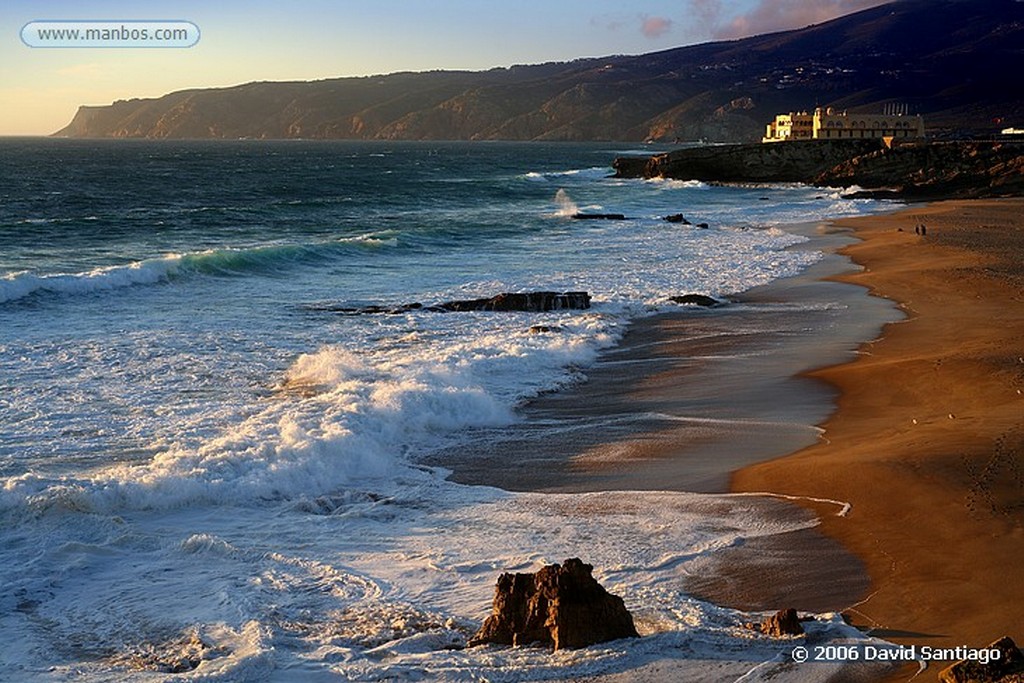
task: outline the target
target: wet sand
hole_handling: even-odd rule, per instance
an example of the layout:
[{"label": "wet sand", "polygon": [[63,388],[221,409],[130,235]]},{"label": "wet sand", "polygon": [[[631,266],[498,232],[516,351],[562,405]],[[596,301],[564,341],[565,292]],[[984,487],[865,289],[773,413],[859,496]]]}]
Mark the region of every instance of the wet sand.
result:
[{"label": "wet sand", "polygon": [[[666,312],[635,322],[620,344],[587,370],[587,381],[567,390],[541,396],[522,409],[523,420],[511,429],[477,430],[473,444],[437,454],[428,463],[450,468],[455,481],[519,490],[573,492],[608,490],[668,490],[727,493],[731,472],[755,462],[776,458],[819,441],[818,426],[833,410],[837,392],[825,382],[801,376],[804,371],[853,359],[858,344],[879,334],[885,322],[903,317],[890,302],[868,296],[863,288],[822,280],[827,276],[855,270],[850,261],[831,252],[852,242],[847,230],[833,230],[823,223],[793,227],[812,239],[800,249],[825,250],[826,257],[803,274],[748,291],[729,306],[712,310],[672,306]],[[697,597],[745,610],[774,610],[787,605],[810,611],[837,611],[855,604],[868,593],[863,563],[834,540],[813,529],[757,539],[716,554],[687,582],[687,590]],[[754,503],[765,515],[782,516],[792,504],[769,498]],[[837,506],[825,503],[815,507],[819,515],[835,515]]]},{"label": "wet sand", "polygon": [[[881,339],[862,347],[858,361],[810,373],[840,390],[837,413],[824,423],[824,441],[787,457],[745,467],[734,475],[732,485],[736,491],[769,490],[793,495],[841,498],[853,506],[847,517],[824,517],[822,529],[865,561],[871,582],[870,598],[849,612],[855,622],[883,638],[903,643],[935,646],[984,645],[1005,634],[1024,641],[1021,607],[1024,603],[1024,394],[1024,199],[959,202],[942,202],[888,216],[839,221],[863,240],[845,250],[865,271],[841,276],[841,280],[869,287],[874,295],[899,301],[909,319],[887,327]],[[908,667],[891,680],[907,680],[915,671]],[[920,224],[928,228],[925,237],[914,233]]]},{"label": "wet sand", "polygon": [[[929,646],[984,645],[1005,634],[1024,642],[1019,610],[1024,601],[1024,462],[1024,200],[987,200],[912,207],[898,213],[803,227],[815,236],[809,248],[840,248],[864,270],[833,254],[803,275],[745,293],[736,305],[718,310],[674,312],[642,320],[588,374],[590,380],[569,390],[541,397],[525,407],[522,426],[502,432],[482,432],[473,448],[439,455],[435,462],[454,469],[453,479],[519,490],[567,491],[653,489],[779,493],[800,498],[822,518],[822,526],[721,551],[686,588],[696,596],[739,609],[766,610],[787,606],[816,611],[844,610],[854,623],[888,641]],[[835,516],[835,506],[809,503],[807,498],[841,500],[853,505],[847,516]],[[902,669],[891,680],[908,680],[917,669]],[[933,666],[921,680],[932,680],[940,667]],[[914,233],[924,223],[928,235]]]}]

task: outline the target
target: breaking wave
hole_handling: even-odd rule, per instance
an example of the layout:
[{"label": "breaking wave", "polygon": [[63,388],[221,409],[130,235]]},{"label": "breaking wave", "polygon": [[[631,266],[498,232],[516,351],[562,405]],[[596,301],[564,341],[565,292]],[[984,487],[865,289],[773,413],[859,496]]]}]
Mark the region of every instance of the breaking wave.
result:
[{"label": "breaking wave", "polygon": [[357,249],[392,247],[400,245],[396,231],[381,231],[319,243],[269,245],[246,248],[217,249],[181,254],[170,254],[121,265],[107,266],[76,273],[39,274],[28,271],[16,272],[0,277],[0,305],[35,295],[48,294],[71,296],[92,294],[139,285],[151,285],[194,274],[212,276],[242,276],[252,274],[275,274],[299,265],[326,261]]}]

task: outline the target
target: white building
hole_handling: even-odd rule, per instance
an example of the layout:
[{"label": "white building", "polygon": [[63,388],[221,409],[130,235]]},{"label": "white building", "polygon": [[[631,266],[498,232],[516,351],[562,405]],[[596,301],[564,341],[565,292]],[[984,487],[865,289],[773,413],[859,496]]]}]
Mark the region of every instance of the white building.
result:
[{"label": "white building", "polygon": [[923,117],[919,115],[889,115],[837,113],[831,108],[819,108],[812,113],[804,112],[793,112],[778,115],[767,126],[762,142],[775,142],[808,139],[912,138],[924,137],[925,133]]}]

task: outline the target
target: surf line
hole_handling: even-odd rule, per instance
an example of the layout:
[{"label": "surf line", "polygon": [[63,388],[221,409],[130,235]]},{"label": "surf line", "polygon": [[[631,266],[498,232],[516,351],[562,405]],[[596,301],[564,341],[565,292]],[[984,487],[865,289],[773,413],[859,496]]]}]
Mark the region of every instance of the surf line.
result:
[{"label": "surf line", "polygon": [[810,496],[799,496],[783,494],[771,492],[738,492],[724,495],[731,496],[757,496],[770,497],[792,501],[807,501],[837,506],[840,510],[834,514],[838,517],[846,517],[852,509],[852,504],[848,502],[834,499],[814,497]]}]

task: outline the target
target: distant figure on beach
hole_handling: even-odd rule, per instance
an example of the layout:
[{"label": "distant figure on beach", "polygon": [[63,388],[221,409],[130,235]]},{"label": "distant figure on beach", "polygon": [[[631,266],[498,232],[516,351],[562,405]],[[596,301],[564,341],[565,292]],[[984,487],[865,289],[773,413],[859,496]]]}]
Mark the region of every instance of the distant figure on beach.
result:
[{"label": "distant figure on beach", "polygon": [[915,234],[920,235],[920,225],[915,225]]},{"label": "distant figure on beach", "polygon": [[925,225],[921,223],[920,229],[920,233],[923,237],[927,234],[927,229]]}]

